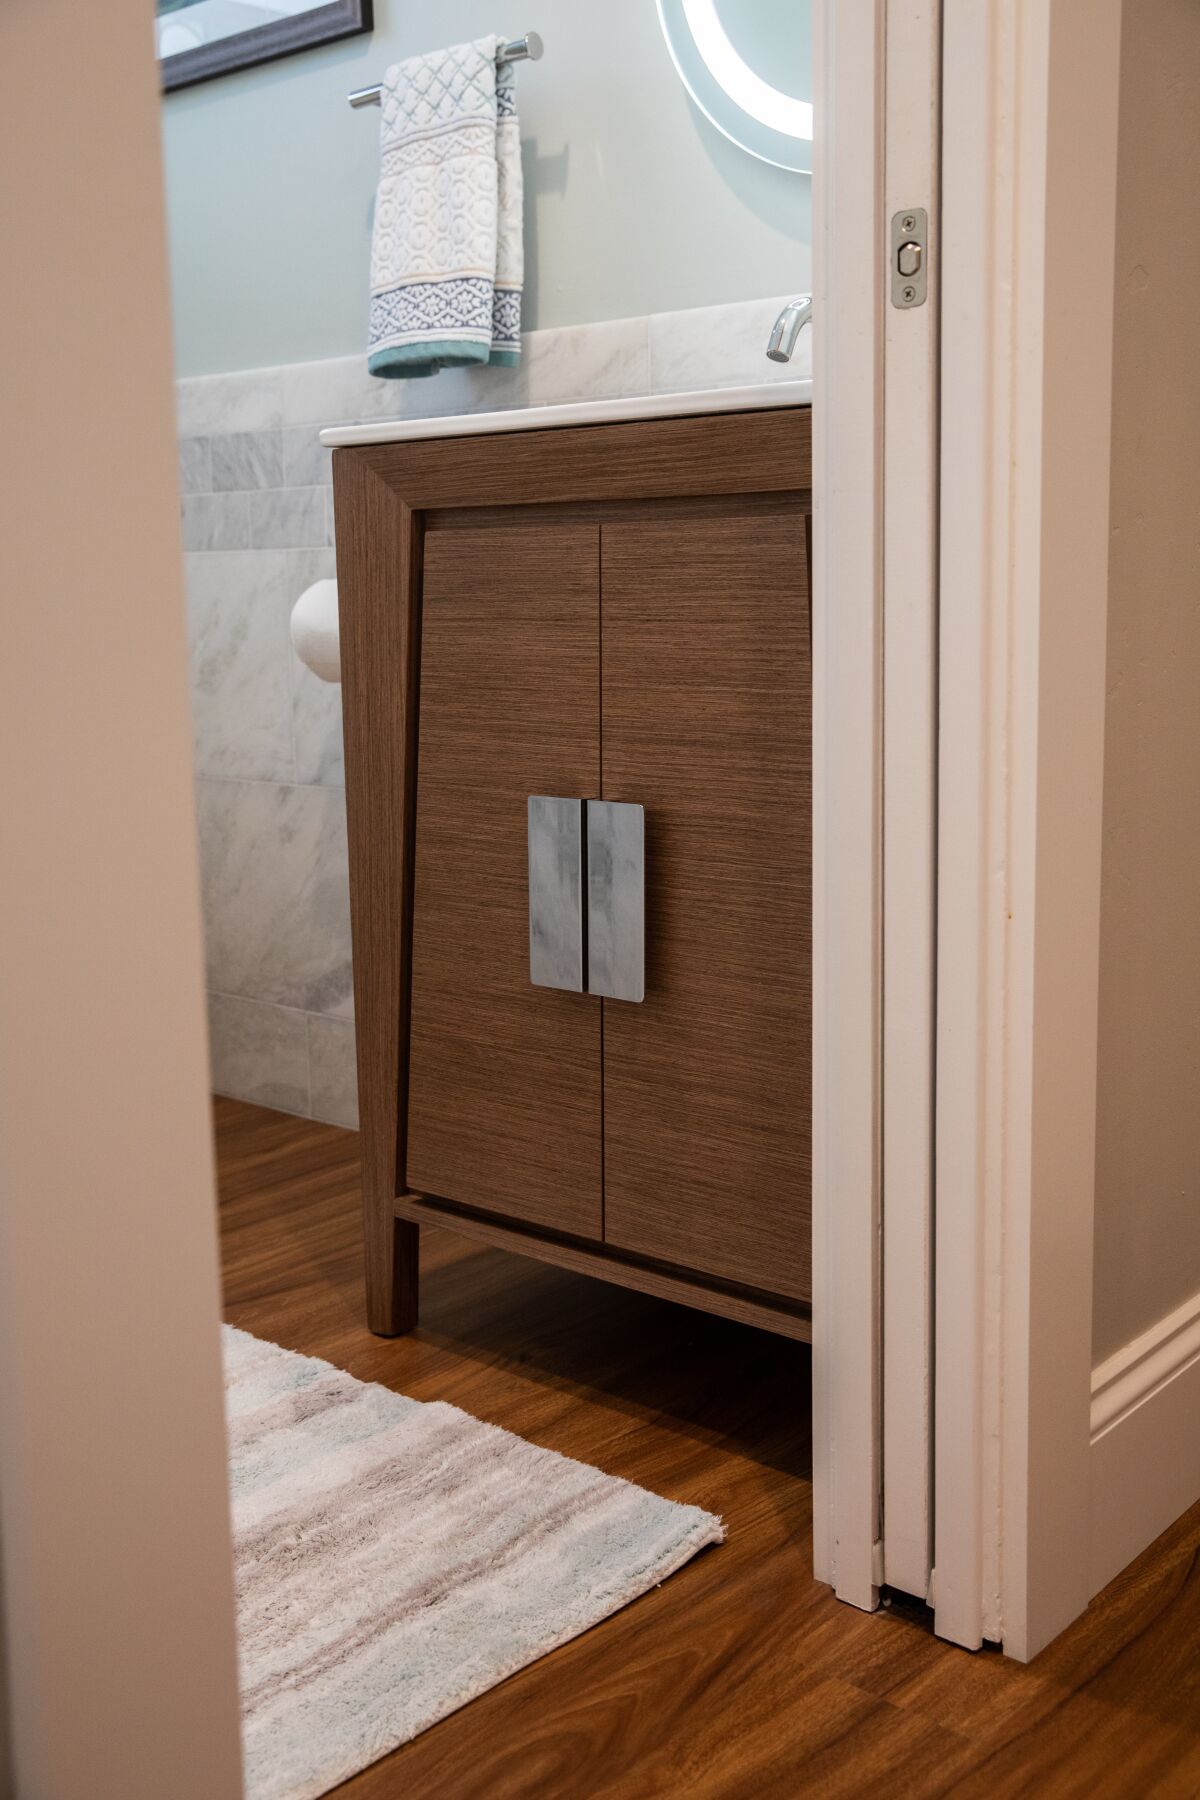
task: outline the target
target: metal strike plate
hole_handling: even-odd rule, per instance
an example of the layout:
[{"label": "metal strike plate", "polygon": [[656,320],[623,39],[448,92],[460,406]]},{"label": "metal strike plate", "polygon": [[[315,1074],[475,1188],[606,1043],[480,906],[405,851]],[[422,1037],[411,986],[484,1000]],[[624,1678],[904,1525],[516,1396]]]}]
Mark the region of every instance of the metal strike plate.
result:
[{"label": "metal strike plate", "polygon": [[891,221],[891,302],[899,309],[910,309],[921,306],[927,298],[929,252],[928,243],[928,219],[926,209],[911,208],[895,213]]},{"label": "metal strike plate", "polygon": [[590,799],[586,805],[587,885],[587,991],[614,999],[641,1003],[645,996],[645,903],[644,810],[641,805]]},{"label": "metal strike plate", "polygon": [[584,990],[583,827],[584,804],[582,799],[530,796],[527,803],[530,978],[534,985],[577,992]]}]

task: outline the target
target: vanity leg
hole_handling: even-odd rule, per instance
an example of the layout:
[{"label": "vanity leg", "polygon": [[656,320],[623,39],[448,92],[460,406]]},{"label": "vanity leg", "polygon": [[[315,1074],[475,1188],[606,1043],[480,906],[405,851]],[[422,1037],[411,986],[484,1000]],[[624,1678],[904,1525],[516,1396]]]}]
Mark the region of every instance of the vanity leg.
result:
[{"label": "vanity leg", "polygon": [[367,1319],[369,1327],[376,1334],[388,1337],[402,1335],[416,1327],[418,1315],[419,1269],[419,1227],[368,1205],[365,1221],[365,1252]]}]

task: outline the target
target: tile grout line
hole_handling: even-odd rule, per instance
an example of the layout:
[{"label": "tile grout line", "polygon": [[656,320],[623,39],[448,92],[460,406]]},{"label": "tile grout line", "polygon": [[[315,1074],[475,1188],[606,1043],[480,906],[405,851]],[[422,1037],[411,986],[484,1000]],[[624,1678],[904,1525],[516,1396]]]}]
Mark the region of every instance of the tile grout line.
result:
[{"label": "tile grout line", "polygon": [[250,1005],[290,1013],[302,1018],[328,1021],[353,1026],[355,1019],[338,1014],[315,1011],[309,1008],[293,1006],[288,1003],[261,999],[255,996],[243,994],[227,989],[207,985],[205,991],[210,998],[234,1000]]},{"label": "tile grout line", "polygon": [[269,778],[212,775],[195,772],[194,779],[198,782],[208,782],[214,784],[276,788],[294,788],[304,791],[345,793],[345,782],[311,782],[274,780]]}]

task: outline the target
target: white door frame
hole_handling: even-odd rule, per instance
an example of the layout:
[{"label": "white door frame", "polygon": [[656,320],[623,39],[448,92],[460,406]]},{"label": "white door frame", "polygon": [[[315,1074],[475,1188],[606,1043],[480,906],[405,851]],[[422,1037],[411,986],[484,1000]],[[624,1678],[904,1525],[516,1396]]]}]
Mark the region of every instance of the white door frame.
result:
[{"label": "white door frame", "polygon": [[814,101],[817,120],[813,189],[814,296],[813,545],[813,1382],[814,1572],[844,1599],[867,1610],[877,1605],[880,1471],[879,1400],[880,1181],[882,434],[883,318],[880,239],[883,197],[883,0],[816,0],[813,24]]},{"label": "white door frame", "polygon": [[[939,1634],[968,1646],[1000,1640],[1013,1656],[1028,1657],[1085,1609],[1090,1592],[1091,1259],[1118,72],[1120,0],[943,0],[937,870],[935,1349],[931,1591]],[[919,54],[919,9],[902,0],[818,0],[814,31],[818,160],[814,180],[814,1568],[846,1600],[875,1605],[884,1580],[920,1591],[922,1408],[928,1406],[929,1315],[921,1310],[921,1276],[930,1277],[918,1089],[931,1060],[903,1058],[921,1043],[919,956],[903,964],[904,926],[921,909],[920,644],[932,618],[933,582],[896,540],[905,512],[921,514],[919,467],[906,493],[896,408],[922,391],[887,304],[887,222],[902,178],[917,179],[920,105],[888,79]]]},{"label": "white door frame", "polygon": [[814,1145],[813,1150],[815,1571],[844,1599],[871,1609],[883,1581],[925,1597],[930,1563],[931,1312],[936,610],[937,281],[923,306],[906,311],[891,304],[889,217],[907,207],[923,208],[936,236],[939,5],[928,0],[819,0],[814,10],[814,65],[818,127],[814,181]]},{"label": "white door frame", "polygon": [[887,0],[885,15],[885,199],[882,237],[891,258],[891,220],[911,207],[924,209],[928,222],[925,303],[909,308],[891,303],[892,268],[880,270],[885,299],[883,412],[883,737],[882,1246],[882,1565],[885,1584],[925,1599],[931,1566],[933,1137],[934,1132],[938,430],[941,0]]},{"label": "white door frame", "polygon": [[935,1621],[939,1634],[970,1647],[990,1638],[1026,1660],[1083,1611],[1089,1598],[1092,1241],[1117,107],[1120,0],[946,0],[943,68],[942,391],[935,1443]]}]

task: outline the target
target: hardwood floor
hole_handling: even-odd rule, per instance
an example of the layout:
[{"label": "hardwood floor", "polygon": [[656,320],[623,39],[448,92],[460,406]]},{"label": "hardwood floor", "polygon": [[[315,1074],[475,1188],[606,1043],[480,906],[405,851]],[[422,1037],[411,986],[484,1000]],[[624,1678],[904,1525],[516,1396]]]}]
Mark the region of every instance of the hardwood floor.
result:
[{"label": "hardwood floor", "polygon": [[494,1689],[336,1791],[341,1800],[651,1800],[775,1800],[775,1796],[1034,1796],[1184,1800],[1200,1795],[1200,1507],[1194,1509],[1105,1591],[1082,1620],[1025,1669],[990,1651],[973,1656],[936,1641],[919,1609],[860,1614],[812,1581],[808,1347],[430,1230],[423,1232],[422,1325],[407,1339],[375,1339],[363,1323],[356,1136],[225,1099],[216,1101],[227,1317],[240,1327],[421,1399],[443,1399],[545,1445],[726,1516],[730,1537],[620,1614]]}]

